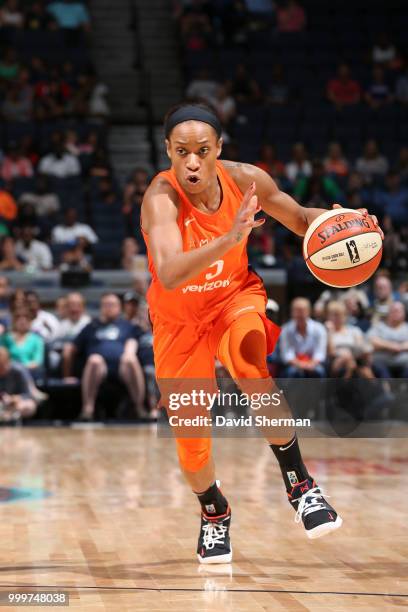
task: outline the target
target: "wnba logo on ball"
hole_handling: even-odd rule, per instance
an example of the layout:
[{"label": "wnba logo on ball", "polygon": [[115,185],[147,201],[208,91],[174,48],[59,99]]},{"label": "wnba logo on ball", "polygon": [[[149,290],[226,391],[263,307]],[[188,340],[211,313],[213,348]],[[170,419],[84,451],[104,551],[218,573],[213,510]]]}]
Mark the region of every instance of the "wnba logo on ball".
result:
[{"label": "wnba logo on ball", "polygon": [[340,215],[336,217],[335,220],[337,222],[338,222],[342,221],[345,217],[345,215]]},{"label": "wnba logo on ball", "polygon": [[357,263],[360,261],[360,257],[355,240],[351,240],[346,242],[346,244],[351,263]]}]

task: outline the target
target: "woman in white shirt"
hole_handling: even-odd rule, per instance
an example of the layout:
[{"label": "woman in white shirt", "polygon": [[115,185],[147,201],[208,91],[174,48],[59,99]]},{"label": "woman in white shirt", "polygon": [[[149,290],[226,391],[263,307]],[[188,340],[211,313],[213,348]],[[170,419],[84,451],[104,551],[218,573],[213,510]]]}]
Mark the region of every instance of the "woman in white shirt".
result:
[{"label": "woman in white shirt", "polygon": [[368,363],[366,359],[370,352],[370,346],[366,341],[363,333],[360,328],[346,323],[347,317],[347,309],[343,302],[337,301],[328,302],[326,314],[327,318],[325,325],[328,333],[328,354],[330,361],[330,372],[332,376],[342,376],[348,378],[352,376],[356,371],[357,367],[368,367]]}]

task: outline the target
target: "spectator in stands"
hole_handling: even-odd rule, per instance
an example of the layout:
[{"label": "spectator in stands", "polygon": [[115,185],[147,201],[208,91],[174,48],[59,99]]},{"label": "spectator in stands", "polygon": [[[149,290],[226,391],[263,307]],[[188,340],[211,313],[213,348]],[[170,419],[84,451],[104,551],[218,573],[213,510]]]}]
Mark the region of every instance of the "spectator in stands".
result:
[{"label": "spectator in stands", "polygon": [[73,292],[66,295],[66,315],[60,322],[57,338],[64,341],[72,341],[91,320],[90,316],[86,313],[86,309],[84,297],[79,293]]},{"label": "spectator in stands", "polygon": [[41,374],[44,363],[44,348],[45,350],[44,340],[37,334],[30,330],[32,322],[30,312],[26,309],[19,308],[13,311],[11,331],[7,332],[0,337],[0,346],[6,348],[12,360],[23,365],[30,370],[34,378]]},{"label": "spectator in stands", "polygon": [[310,177],[312,173],[312,165],[308,158],[307,152],[305,147],[303,143],[298,142],[293,145],[292,150],[292,158],[290,162],[286,165],[286,174],[288,178],[291,182],[295,182],[297,178],[302,176],[306,177]]},{"label": "spectator in stands", "polygon": [[26,377],[22,373],[21,369],[14,366],[10,363],[10,358],[8,352],[4,347],[0,347],[0,419],[4,421],[10,421],[18,419],[22,417],[28,417],[34,415],[36,408],[36,404],[34,400],[31,396]]},{"label": "spectator in stands", "polygon": [[30,120],[32,109],[32,98],[25,96],[21,86],[16,83],[11,86],[7,91],[3,102],[1,106],[1,113],[4,120],[8,122],[26,122]]},{"label": "spectator in stands", "polygon": [[51,74],[47,76],[45,80],[37,82],[34,89],[34,118],[39,121],[58,119],[67,114],[72,114],[72,100],[73,92],[66,82],[64,82],[59,75],[58,70],[54,68]]},{"label": "spectator in stands", "polygon": [[408,105],[408,61],[404,73],[400,75],[396,83],[396,88],[395,93],[397,101],[405,106]]},{"label": "spectator in stands", "polygon": [[[83,297],[80,293],[72,292],[65,297],[57,299],[56,308],[59,318],[59,327],[54,340],[49,344],[48,359],[49,367],[52,373],[58,376],[62,376],[62,363],[64,347],[65,343],[73,341],[91,320],[90,316],[85,312],[85,301]],[[58,303],[62,304],[58,309]]]},{"label": "spectator in stands", "polygon": [[328,336],[328,356],[330,360],[329,371],[329,375],[349,378],[358,373],[359,367],[369,367],[367,358],[371,351],[371,348],[366,341],[363,332],[359,327],[347,324],[347,312],[345,304],[340,301],[331,301],[327,306],[327,318],[325,325]]},{"label": "spectator in stands", "polygon": [[341,145],[337,142],[333,142],[329,144],[327,156],[324,161],[324,167],[325,171],[329,174],[335,175],[337,177],[344,177],[348,175],[349,171],[349,164],[346,158],[344,157]]},{"label": "spectator in stands", "polygon": [[0,271],[19,271],[23,269],[25,265],[23,258],[18,256],[16,253],[16,247],[15,242],[13,237],[9,236],[4,236],[1,241],[0,252]]},{"label": "spectator in stands", "polygon": [[284,176],[285,172],[285,166],[277,157],[275,148],[272,144],[264,143],[261,147],[259,160],[254,164],[272,176],[273,178],[278,180]]},{"label": "spectator in stands", "polygon": [[204,67],[199,70],[199,71],[194,79],[189,84],[186,91],[186,97],[193,100],[202,99],[212,106],[216,98],[217,90],[219,86],[216,80],[213,79],[208,68]]},{"label": "spectator in stands", "polygon": [[321,160],[313,160],[312,173],[309,177],[305,176],[300,176],[296,181],[293,191],[294,196],[305,205],[310,206],[316,206],[327,207],[329,203],[336,202],[342,199],[342,193],[335,179],[325,174],[324,166]]},{"label": "spectator in stands", "polygon": [[12,195],[7,191],[0,189],[0,236],[9,235],[10,231],[10,223],[16,219],[18,211],[17,205]]},{"label": "spectator in stands", "polygon": [[375,324],[368,330],[367,337],[374,348],[373,361],[378,367],[383,369],[383,377],[389,377],[394,376],[408,378],[408,323],[406,323],[406,313],[405,308],[402,302],[396,301],[391,304],[386,319]]},{"label": "spectator in stands", "polygon": [[123,314],[125,319],[134,325],[139,325],[139,317],[138,315],[142,297],[134,291],[127,291],[123,296],[122,300],[123,304]]},{"label": "spectator in stands", "polygon": [[20,237],[20,228],[26,226],[32,226],[35,230],[35,234],[39,239],[40,230],[39,226],[38,217],[32,204],[26,204],[18,207],[18,214],[16,222],[16,226],[14,229],[15,237],[18,238]]},{"label": "spectator in stands", "polygon": [[41,1],[33,1],[25,12],[24,29],[30,31],[53,30],[58,29],[58,25],[54,18],[45,10],[44,3]]},{"label": "spectator in stands", "polygon": [[151,327],[145,325],[145,310],[142,304],[142,299],[140,295],[132,291],[124,293],[123,300],[123,311],[125,319],[135,326],[138,346],[137,349],[137,358],[142,367],[145,378],[147,396],[150,418],[157,416],[156,408],[159,397],[159,392],[156,384],[155,377],[153,346],[153,337]]},{"label": "spectator in stands", "polygon": [[371,183],[376,178],[382,178],[387,174],[389,166],[387,159],[380,153],[378,145],[376,141],[371,139],[366,142],[364,149],[363,156],[357,159],[356,170],[363,176],[366,183]]},{"label": "spectator in stands", "polygon": [[38,295],[34,290],[25,291],[25,302],[31,314],[32,319],[31,330],[41,336],[44,340],[47,343],[53,340],[58,336],[60,323],[59,322],[55,315],[41,308],[40,300]]},{"label": "spectator in stands", "polygon": [[235,45],[242,45],[246,44],[251,26],[251,22],[250,17],[246,3],[244,0],[232,0],[232,2],[228,4],[228,8],[222,12],[221,18],[222,26],[222,39],[225,39],[226,44]]},{"label": "spectator in stands", "polygon": [[31,204],[34,208],[37,215],[41,217],[53,215],[59,211],[61,206],[58,195],[51,190],[49,186],[49,182],[47,177],[43,175],[36,176],[35,189],[33,192],[26,192],[21,195],[19,201],[19,205]]},{"label": "spectator in stands", "polygon": [[265,228],[265,226],[261,226],[257,228],[254,228],[249,237],[248,244],[248,256],[251,265],[263,267],[273,267],[276,263],[276,258],[274,254],[275,250],[275,246],[271,228]]},{"label": "spectator in stands", "polygon": [[381,226],[384,232],[382,265],[388,270],[392,272],[398,272],[400,268],[404,271],[408,269],[408,253],[407,244],[402,235],[402,230],[398,231],[392,222],[391,217],[387,215],[382,218]]},{"label": "spectator in stands", "polygon": [[352,78],[350,68],[347,63],[341,63],[338,68],[337,72],[337,76],[329,81],[327,87],[327,98],[335,105],[338,110],[341,110],[344,106],[348,106],[357,104],[361,101],[362,91],[358,82]]},{"label": "spectator in stands", "polygon": [[283,66],[279,63],[275,63],[272,68],[271,76],[268,87],[266,102],[271,105],[284,105],[288,103],[290,98],[290,90],[284,76]]},{"label": "spectator in stands", "polygon": [[25,157],[29,159],[35,169],[39,160],[39,154],[37,150],[35,142],[32,134],[25,134],[20,141],[20,148],[22,152],[23,157]]},{"label": "spectator in stands", "polygon": [[81,170],[79,162],[76,157],[64,150],[64,147],[62,143],[57,143],[54,147],[53,152],[43,157],[40,161],[38,167],[38,171],[42,174],[59,178],[67,178],[71,176],[76,176],[80,175]]},{"label": "spectator in stands", "polygon": [[199,2],[194,2],[185,7],[179,21],[180,27],[180,32],[184,41],[186,48],[190,50],[197,50],[205,48],[211,39],[213,32],[211,21],[206,6]]},{"label": "spectator in stands", "polygon": [[324,377],[326,373],[325,363],[327,355],[327,333],[324,325],[310,318],[311,306],[309,299],[299,297],[293,300],[291,306],[291,320],[283,325],[280,337],[280,354],[284,369],[284,376],[288,378],[319,377]]},{"label": "spectator in stands", "polygon": [[79,240],[83,243],[85,247],[94,244],[98,242],[98,238],[93,229],[87,224],[77,222],[77,212],[75,208],[70,208],[65,211],[64,218],[64,223],[55,227],[52,232],[52,243],[57,244],[67,244],[67,245],[75,243]]},{"label": "spectator in stands", "polygon": [[128,237],[123,240],[122,245],[122,257],[121,262],[122,268],[130,272],[134,271],[137,265],[139,254],[139,247],[137,242],[134,237]]},{"label": "spectator in stands", "polygon": [[90,31],[90,20],[87,8],[83,3],[76,0],[57,0],[47,5],[48,12],[53,16],[60,27],[67,30],[73,30],[82,29],[86,31]]},{"label": "spectator in stands", "polygon": [[79,141],[78,132],[73,129],[68,129],[64,135],[64,147],[66,151],[73,155],[77,157],[80,155]]},{"label": "spectator in stands", "polygon": [[42,81],[46,81],[48,77],[48,72],[46,68],[44,60],[39,57],[34,55],[30,60],[29,67],[30,79],[30,83],[35,86],[37,83]]},{"label": "spectator in stands", "polygon": [[236,115],[236,104],[232,96],[229,95],[227,89],[225,85],[218,85],[213,105],[224,127],[227,128],[231,121]]},{"label": "spectator in stands", "polygon": [[248,70],[244,64],[237,64],[234,76],[227,84],[228,93],[238,102],[242,104],[249,104],[258,102],[260,99],[260,90],[258,84],[251,76]]},{"label": "spectator in stands", "polygon": [[365,93],[365,99],[368,105],[373,109],[378,109],[393,102],[394,100],[389,84],[386,81],[384,69],[379,65],[374,65],[372,73],[372,80]]},{"label": "spectator in stands", "polygon": [[20,68],[19,62],[18,62],[15,50],[11,46],[3,52],[3,57],[0,61],[0,85],[7,87],[10,81],[16,80],[18,76]]},{"label": "spectator in stands", "polygon": [[398,174],[400,175],[401,181],[404,185],[408,185],[408,146],[405,146],[400,149],[398,161],[396,167]]},{"label": "spectator in stands", "polygon": [[391,305],[395,300],[397,296],[394,292],[392,283],[389,277],[381,273],[377,273],[374,279],[371,323],[373,325],[380,321],[384,321],[387,316]]},{"label": "spectator in stands", "polygon": [[14,28],[19,29],[23,27],[24,23],[24,16],[22,11],[20,10],[18,0],[5,0],[4,5],[0,9],[0,28]]},{"label": "spectator in stands", "polygon": [[109,118],[111,111],[108,101],[109,88],[104,82],[96,82],[91,91],[88,103],[88,116],[93,119],[93,122],[105,123]]},{"label": "spectator in stands", "polygon": [[[100,209],[111,210],[116,209],[119,213],[120,203],[120,195],[119,191],[112,178],[108,177],[106,178],[100,178],[95,186],[95,195],[94,200]],[[133,185],[131,187],[133,190]]]},{"label": "spectator in stands", "polygon": [[18,288],[11,293],[9,303],[9,308],[11,313],[20,308],[25,309],[27,306],[26,294],[24,289]]},{"label": "spectator in stands", "polygon": [[134,169],[134,170],[125,188],[125,199],[127,195],[131,195],[134,191],[145,192],[149,184],[149,174],[144,168],[138,167]]},{"label": "spectator in stands", "polygon": [[60,322],[61,321],[67,317],[67,300],[66,296],[61,296],[56,300],[55,305],[55,313]]},{"label": "spectator in stands", "polygon": [[107,178],[112,176],[112,170],[107,151],[103,147],[98,147],[92,157],[90,165],[89,174],[92,177],[105,177]]},{"label": "spectator in stands", "polygon": [[394,63],[397,58],[397,51],[394,44],[390,40],[388,33],[383,32],[378,35],[375,43],[372,50],[372,60],[374,64],[382,64],[386,68],[392,68]]},{"label": "spectator in stands", "polygon": [[67,249],[62,254],[59,269],[62,272],[85,272],[89,274],[92,270],[92,260],[91,255],[88,255],[85,251],[85,249],[82,238],[73,244],[67,245]]},{"label": "spectator in stands", "polygon": [[135,236],[137,239],[140,247],[142,247],[142,243],[141,241],[142,237],[139,226],[140,224],[140,213],[144,195],[144,192],[140,191],[135,191],[130,195],[129,190],[125,195],[126,200],[122,209],[122,214],[123,212],[126,231],[126,236]]},{"label": "spectator in stands", "polygon": [[8,277],[4,276],[0,276],[0,334],[4,333],[9,325],[10,316],[11,288],[10,283]]},{"label": "spectator in stands", "polygon": [[9,182],[18,178],[29,178],[33,176],[33,168],[30,160],[24,157],[23,156],[21,151],[15,142],[9,144],[7,153],[3,160],[0,173],[3,180]]},{"label": "spectator in stands", "polygon": [[345,304],[347,320],[346,320],[348,325],[357,326],[364,332],[366,332],[370,326],[370,320],[368,313],[369,302],[366,293],[362,290],[351,288],[341,295],[341,301]]},{"label": "spectator in stands", "polygon": [[401,180],[400,176],[397,172],[393,171],[387,175],[385,183],[386,189],[377,189],[371,196],[372,202],[382,214],[388,216],[394,226],[399,227],[408,225],[408,187],[401,185]]},{"label": "spectator in stands", "polygon": [[50,270],[53,266],[53,260],[51,251],[47,244],[34,238],[35,232],[35,228],[30,226],[22,227],[20,239],[16,242],[16,256],[21,257],[27,267],[33,270]]},{"label": "spectator in stands", "polygon": [[279,32],[299,32],[305,29],[306,25],[306,15],[302,6],[295,0],[284,0],[283,4],[280,5],[277,11],[277,28]]},{"label": "spectator in stands", "polygon": [[137,414],[144,415],[143,403],[145,392],[145,387],[143,373],[137,357],[137,330],[127,321],[121,318],[121,302],[116,294],[105,294],[101,300],[100,316],[85,327],[72,343],[66,344],[64,351],[64,372],[65,378],[71,376],[74,355],[82,355],[87,359],[82,378],[82,391],[83,403],[81,416],[87,420],[93,417],[98,390],[103,380],[109,375],[114,378],[119,378],[124,381],[129,391]]}]

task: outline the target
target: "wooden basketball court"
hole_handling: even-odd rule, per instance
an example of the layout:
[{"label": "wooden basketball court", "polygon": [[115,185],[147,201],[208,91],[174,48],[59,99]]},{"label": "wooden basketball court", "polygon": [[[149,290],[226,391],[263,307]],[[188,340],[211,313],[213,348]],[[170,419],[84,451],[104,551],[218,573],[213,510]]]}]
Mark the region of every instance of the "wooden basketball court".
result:
[{"label": "wooden basketball court", "polygon": [[195,549],[199,527],[199,506],[180,477],[172,439],[159,439],[153,427],[1,429],[0,590],[69,590],[71,609],[126,611],[215,611],[336,610],[388,610],[408,607],[407,467],[408,457],[406,439],[309,439],[302,442],[305,460],[322,487],[326,486],[332,502],[344,518],[343,528],[326,538],[308,541],[301,526],[294,523],[294,514],[286,499],[278,467],[268,446],[260,439],[216,439],[215,452],[223,489],[230,499],[233,515],[231,532],[235,561],[230,565],[203,567],[196,562]]}]

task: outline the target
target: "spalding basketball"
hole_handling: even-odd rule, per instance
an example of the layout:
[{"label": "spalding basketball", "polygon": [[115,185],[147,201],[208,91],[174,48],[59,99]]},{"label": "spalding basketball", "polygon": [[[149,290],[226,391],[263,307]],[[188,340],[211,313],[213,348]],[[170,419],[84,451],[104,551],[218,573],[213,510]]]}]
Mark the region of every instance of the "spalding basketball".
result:
[{"label": "spalding basketball", "polygon": [[303,246],[303,255],[306,263],[312,274],[322,282],[330,286],[340,288],[348,288],[364,282],[372,276],[381,261],[382,253],[382,241],[380,233],[373,223],[370,218],[355,210],[345,208],[341,209],[334,209],[320,215],[311,223],[304,237]]}]

